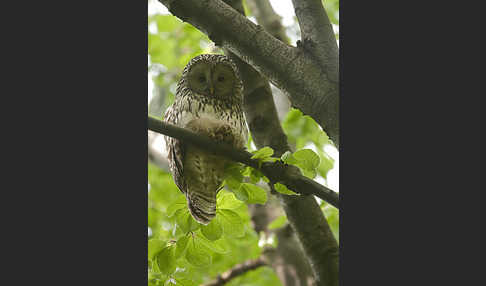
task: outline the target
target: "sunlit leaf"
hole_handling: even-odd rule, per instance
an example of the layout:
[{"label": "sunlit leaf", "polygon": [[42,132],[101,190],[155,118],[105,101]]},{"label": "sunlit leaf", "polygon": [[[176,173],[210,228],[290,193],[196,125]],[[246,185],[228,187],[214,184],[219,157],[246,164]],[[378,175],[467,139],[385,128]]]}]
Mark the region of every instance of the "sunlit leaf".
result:
[{"label": "sunlit leaf", "polygon": [[198,267],[209,266],[211,263],[211,256],[207,250],[200,244],[197,244],[194,238],[191,238],[188,244],[185,257],[187,261],[193,265]]},{"label": "sunlit leaf", "polygon": [[319,156],[313,151],[310,149],[303,149],[296,151],[293,155],[293,156],[298,162],[297,164],[302,168],[306,170],[314,170],[319,166],[320,160]]},{"label": "sunlit leaf", "polygon": [[148,242],[148,258],[149,260],[153,260],[155,255],[159,252],[166,247],[167,242],[159,239],[150,239]]},{"label": "sunlit leaf", "polygon": [[174,251],[174,247],[173,246],[170,246],[166,247],[161,251],[157,254],[156,259],[159,270],[163,273],[168,274],[172,273],[175,269],[176,267]]},{"label": "sunlit leaf", "polygon": [[253,184],[246,183],[242,183],[240,187],[240,189],[245,191],[248,195],[247,203],[252,203],[265,204],[267,200],[267,194],[265,190],[258,186]]},{"label": "sunlit leaf", "polygon": [[242,220],[240,216],[236,212],[226,209],[217,210],[217,215],[215,219],[219,220],[220,223],[223,229],[224,236],[235,237],[240,237],[244,236],[245,232]]},{"label": "sunlit leaf", "polygon": [[275,185],[274,183],[274,187],[277,192],[288,195],[298,195],[298,193],[296,193],[290,190],[284,185],[280,183],[276,183]]},{"label": "sunlit leaf", "polygon": [[261,159],[259,160],[265,159],[270,157],[274,154],[274,150],[272,148],[268,147],[264,147],[254,152],[252,157],[250,158],[255,159]]},{"label": "sunlit leaf", "polygon": [[237,199],[244,202],[248,202],[249,198],[249,196],[248,191],[244,188],[242,188],[242,182],[237,189],[231,189],[231,190],[234,194]]},{"label": "sunlit leaf", "polygon": [[188,241],[189,241],[189,236],[185,235],[178,239],[176,243],[175,257],[177,258],[181,257],[186,249]]},{"label": "sunlit leaf", "polygon": [[182,209],[186,207],[186,200],[184,196],[182,194],[180,197],[167,208],[167,212],[166,213],[168,217],[171,217],[177,210]]},{"label": "sunlit leaf", "polygon": [[217,253],[224,254],[228,252],[228,249],[222,244],[217,241],[211,241],[207,239],[203,236],[199,235],[195,235],[194,238],[196,242],[196,244],[198,244],[207,249]]},{"label": "sunlit leaf", "polygon": [[243,203],[241,201],[236,199],[234,194],[230,192],[225,191],[221,191],[218,193],[217,200],[217,208],[220,209],[236,209],[242,206]]},{"label": "sunlit leaf", "polygon": [[202,225],[201,227],[201,231],[202,233],[207,239],[212,241],[217,240],[222,236],[223,230],[219,220],[214,219],[207,225]]},{"label": "sunlit leaf", "polygon": [[263,175],[259,170],[252,168],[250,168],[250,174],[249,172],[250,182],[254,183],[258,183],[263,176]]},{"label": "sunlit leaf", "polygon": [[180,209],[175,212],[176,219],[177,225],[181,228],[184,233],[188,233],[188,232],[197,230],[200,226],[200,224],[196,222],[192,216],[190,214],[187,208],[183,208],[185,209]]}]

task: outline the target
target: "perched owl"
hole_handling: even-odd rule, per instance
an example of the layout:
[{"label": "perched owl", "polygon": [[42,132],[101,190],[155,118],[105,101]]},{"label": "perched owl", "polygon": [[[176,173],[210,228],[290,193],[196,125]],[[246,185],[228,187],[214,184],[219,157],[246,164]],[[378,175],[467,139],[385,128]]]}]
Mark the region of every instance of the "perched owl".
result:
[{"label": "perched owl", "polygon": [[[242,108],[243,86],[236,67],[232,61],[224,55],[204,54],[191,59],[184,69],[176,90],[175,101],[167,110],[164,119],[168,123],[211,137],[215,141],[227,143],[238,149],[243,149],[247,140],[247,128]],[[182,141],[167,136],[165,137],[168,153],[169,167],[177,186],[186,195],[189,211],[196,221],[206,225],[216,216],[216,196],[222,184],[225,165],[229,162],[221,157],[210,154],[193,145],[189,145]]]}]

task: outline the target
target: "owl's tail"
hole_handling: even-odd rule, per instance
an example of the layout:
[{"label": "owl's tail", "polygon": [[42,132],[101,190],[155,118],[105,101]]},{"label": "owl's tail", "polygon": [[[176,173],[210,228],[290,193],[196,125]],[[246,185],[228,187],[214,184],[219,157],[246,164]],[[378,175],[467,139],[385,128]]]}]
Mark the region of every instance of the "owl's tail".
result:
[{"label": "owl's tail", "polygon": [[191,214],[195,220],[202,224],[207,225],[215,217],[216,213],[216,190],[209,192],[203,192],[199,189],[198,191],[193,191],[189,190],[186,194],[188,204],[188,208]]},{"label": "owl's tail", "polygon": [[216,215],[216,197],[224,177],[224,169],[226,160],[217,156],[209,154],[198,149],[199,148],[192,147],[192,149],[188,148],[186,155],[186,161],[191,163],[186,165],[185,171],[187,183],[186,192],[185,192],[188,204],[188,209],[195,220],[202,224],[207,225]]}]

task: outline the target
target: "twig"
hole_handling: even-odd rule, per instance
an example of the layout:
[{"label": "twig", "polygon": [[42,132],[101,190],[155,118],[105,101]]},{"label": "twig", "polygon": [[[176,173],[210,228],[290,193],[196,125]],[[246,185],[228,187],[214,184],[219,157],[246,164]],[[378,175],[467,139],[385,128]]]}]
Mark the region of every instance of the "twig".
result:
[{"label": "twig", "polygon": [[337,208],[339,208],[339,198],[337,193],[300,174],[299,170],[294,166],[284,164],[280,161],[272,162],[264,162],[259,169],[259,161],[251,158],[253,154],[246,151],[236,149],[227,144],[215,142],[209,137],[194,133],[190,131],[148,116],[148,129],[158,133],[162,134],[182,140],[187,143],[193,144],[210,152],[230,159],[234,161],[239,162],[259,170],[273,183],[279,182],[285,185],[290,189],[297,193],[308,195],[314,195],[322,199]]},{"label": "twig", "polygon": [[218,275],[217,279],[211,282],[201,285],[202,286],[219,286],[223,285],[238,276],[242,275],[251,270],[257,269],[259,267],[264,266],[267,264],[261,259],[257,259],[255,260],[249,260],[241,264],[236,265],[236,266],[220,275]]}]

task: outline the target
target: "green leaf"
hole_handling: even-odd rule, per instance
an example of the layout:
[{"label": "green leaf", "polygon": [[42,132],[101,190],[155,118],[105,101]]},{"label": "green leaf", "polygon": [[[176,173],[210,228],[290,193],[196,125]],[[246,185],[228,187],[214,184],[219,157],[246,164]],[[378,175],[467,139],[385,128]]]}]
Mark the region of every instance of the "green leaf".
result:
[{"label": "green leaf", "polygon": [[250,158],[254,159],[258,159],[262,160],[270,157],[274,154],[274,150],[272,148],[268,147],[263,147],[263,148],[258,150],[254,152],[254,155]]},{"label": "green leaf", "polygon": [[241,187],[242,185],[241,183],[237,189],[231,189],[231,190],[234,194],[237,199],[244,202],[248,202],[249,199],[249,195],[246,189]]},{"label": "green leaf", "polygon": [[217,209],[217,215],[215,219],[219,220],[219,222],[222,226],[224,235],[230,237],[240,237],[244,236],[245,232],[244,226],[241,218],[238,214],[233,211],[226,209]]},{"label": "green leaf", "polygon": [[237,181],[241,181],[243,180],[243,176],[242,174],[245,170],[245,166],[239,163],[231,163],[225,167],[225,178],[229,178],[230,177]]},{"label": "green leaf", "polygon": [[223,183],[227,188],[228,190],[232,191],[239,188],[241,183],[243,182],[239,181],[238,181],[233,178],[230,177],[230,178],[225,179]]},{"label": "green leaf", "polygon": [[177,26],[181,24],[181,21],[177,19],[177,18],[171,15],[155,15],[153,16],[157,23],[158,31],[159,32],[172,32]]},{"label": "green leaf", "polygon": [[190,238],[186,235],[177,240],[176,245],[175,254],[175,258],[180,258],[186,249],[189,239]]},{"label": "green leaf", "polygon": [[243,204],[241,201],[236,199],[234,194],[231,192],[225,191],[221,191],[218,193],[217,200],[217,208],[220,209],[236,209],[240,208]]},{"label": "green leaf", "polygon": [[290,190],[284,185],[280,183],[276,183],[275,185],[274,183],[274,187],[277,192],[288,195],[298,195],[298,193],[296,193]]},{"label": "green leaf", "polygon": [[239,188],[239,186],[243,180],[243,178],[244,178],[242,174],[244,171],[244,166],[240,164],[234,163],[227,166],[226,165],[225,172],[225,179],[224,183],[230,190],[234,190]]},{"label": "green leaf", "polygon": [[226,185],[227,186],[229,190],[234,191],[232,190],[236,190],[240,187],[241,181],[236,180],[232,177],[229,177],[224,180],[224,185]]},{"label": "green leaf", "polygon": [[166,247],[167,242],[159,239],[151,239],[149,240],[148,241],[148,258],[149,260],[153,260],[155,255],[159,252],[165,247]]},{"label": "green leaf", "polygon": [[187,208],[183,208],[185,209],[180,209],[176,211],[175,215],[176,217],[176,222],[183,232],[186,233],[197,230],[200,226],[200,224],[196,222],[190,214]]},{"label": "green leaf", "polygon": [[210,253],[203,248],[202,245],[196,243],[196,242],[193,236],[189,241],[185,257],[188,262],[193,265],[197,267],[201,267],[210,265],[211,263],[211,257]]},{"label": "green leaf", "polygon": [[167,246],[169,247],[165,247],[162,251],[157,254],[156,258],[158,267],[161,272],[166,274],[170,274],[174,271],[176,267],[174,251],[174,247],[172,246]]},{"label": "green leaf", "polygon": [[281,215],[283,216],[280,216],[271,222],[268,226],[269,229],[271,230],[283,227],[284,226],[285,226],[288,221],[286,216],[285,215]]},{"label": "green leaf", "polygon": [[289,164],[296,164],[298,162],[294,157],[290,151],[286,151],[281,157],[281,159],[284,163]]},{"label": "green leaf", "polygon": [[251,170],[249,174],[250,180],[250,182],[254,183],[258,183],[263,176],[263,175],[259,170],[252,168],[250,168]]},{"label": "green leaf", "polygon": [[170,217],[178,210],[186,207],[186,200],[184,195],[180,195],[177,200],[170,205],[169,206],[167,209],[167,216]]},{"label": "green leaf", "polygon": [[204,236],[200,235],[195,235],[194,240],[195,238],[196,244],[200,245],[208,250],[214,251],[214,252],[222,254],[228,253],[228,248],[218,241],[211,241],[205,238]]},{"label": "green leaf", "polygon": [[313,151],[310,149],[304,149],[294,152],[293,157],[300,162],[298,164],[302,169],[307,170],[314,170],[319,166],[320,160],[319,156]]},{"label": "green leaf", "polygon": [[258,186],[252,184],[246,183],[242,183],[240,187],[240,189],[246,191],[247,195],[248,193],[248,198],[247,203],[252,203],[265,204],[267,200],[267,194],[265,190]]},{"label": "green leaf", "polygon": [[316,170],[302,169],[303,175],[309,178],[313,179],[315,178],[317,174]]},{"label": "green leaf", "polygon": [[242,173],[243,176],[248,177],[250,176],[253,169],[252,167],[248,166],[247,166]]},{"label": "green leaf", "polygon": [[212,241],[217,240],[222,236],[223,230],[221,225],[219,221],[215,219],[214,219],[207,225],[202,225],[201,227],[201,231],[202,233],[207,239]]},{"label": "green leaf", "polygon": [[320,155],[321,161],[319,166],[318,169],[319,174],[324,178],[327,179],[327,173],[333,168],[334,164],[334,159],[333,159],[328,155],[324,152],[320,152],[319,156]]},{"label": "green leaf", "polygon": [[320,164],[320,157],[315,152],[310,149],[303,149],[298,151],[293,154],[287,151],[281,157],[282,161],[287,164],[291,164],[299,167],[302,171],[304,175],[312,179],[316,177],[317,173],[317,169]]}]

